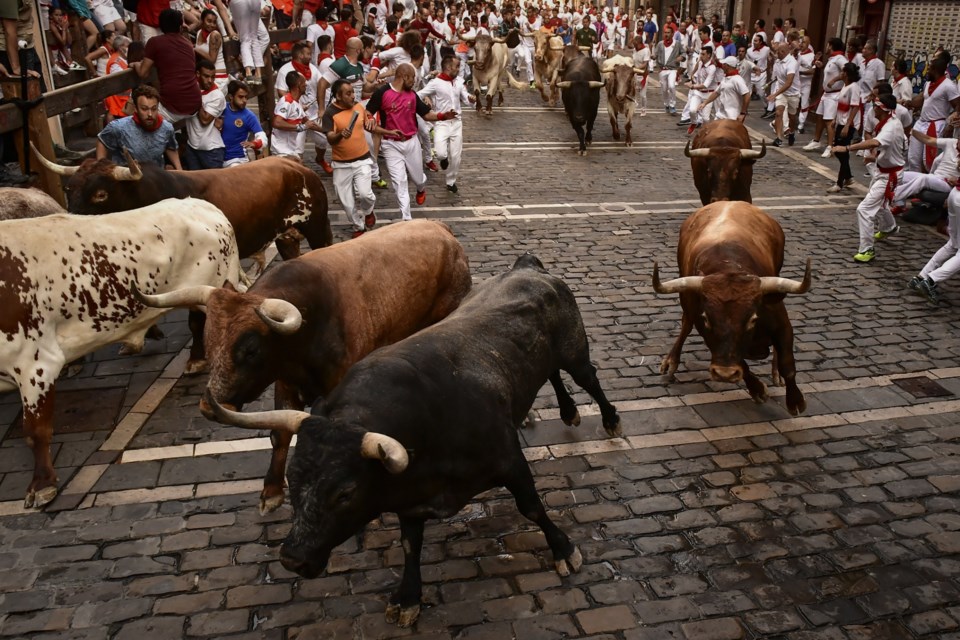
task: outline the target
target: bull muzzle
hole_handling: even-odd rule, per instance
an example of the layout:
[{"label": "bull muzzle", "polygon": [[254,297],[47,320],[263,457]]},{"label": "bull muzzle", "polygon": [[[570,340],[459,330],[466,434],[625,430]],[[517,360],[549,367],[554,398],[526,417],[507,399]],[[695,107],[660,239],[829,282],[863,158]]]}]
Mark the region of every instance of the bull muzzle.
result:
[{"label": "bull muzzle", "polygon": [[743,370],[739,365],[729,366],[723,366],[711,364],[709,369],[712,380],[719,382],[734,383],[738,383],[742,381],[743,377]]},{"label": "bull muzzle", "polygon": [[308,558],[305,550],[301,547],[294,546],[285,542],[280,546],[279,558],[282,565],[287,570],[297,574],[304,578],[311,579],[318,577],[323,571],[327,563],[326,559],[319,563],[313,562]]}]

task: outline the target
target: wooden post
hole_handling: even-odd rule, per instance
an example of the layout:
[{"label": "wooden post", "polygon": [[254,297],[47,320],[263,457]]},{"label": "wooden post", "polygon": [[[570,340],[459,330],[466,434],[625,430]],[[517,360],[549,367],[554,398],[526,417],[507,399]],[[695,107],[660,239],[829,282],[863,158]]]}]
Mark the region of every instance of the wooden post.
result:
[{"label": "wooden post", "polygon": [[274,111],[276,106],[275,99],[275,84],[274,71],[272,65],[272,55],[269,48],[264,56],[264,64],[262,73],[263,83],[262,81],[263,92],[258,98],[258,105],[260,114],[261,125],[268,138],[268,143],[265,148],[269,151],[272,138],[272,120]]},{"label": "wooden post", "polygon": [[[53,143],[45,106],[42,102],[30,110],[25,124],[28,128],[29,138],[41,153],[48,159],[55,158]],[[32,169],[36,170],[38,174],[37,186],[58,201],[62,206],[66,206],[60,177],[44,168],[35,157],[30,163]],[[31,101],[41,95],[39,79],[35,78],[27,78],[27,95],[22,97],[22,87],[20,79],[2,81],[3,96],[8,99],[24,98]],[[29,147],[24,147],[22,133],[18,131],[13,136],[20,159],[21,169],[26,173],[26,158],[31,152]]]}]

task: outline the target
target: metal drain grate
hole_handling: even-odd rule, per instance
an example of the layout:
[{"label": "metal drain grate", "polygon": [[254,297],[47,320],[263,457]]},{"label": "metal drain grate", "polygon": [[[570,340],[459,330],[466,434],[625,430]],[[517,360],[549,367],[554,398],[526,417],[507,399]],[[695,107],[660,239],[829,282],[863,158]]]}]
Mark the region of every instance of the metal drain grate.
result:
[{"label": "metal drain grate", "polygon": [[925,398],[951,396],[953,393],[925,375],[907,378],[900,378],[893,380],[894,384],[898,386],[902,389],[916,398]]}]

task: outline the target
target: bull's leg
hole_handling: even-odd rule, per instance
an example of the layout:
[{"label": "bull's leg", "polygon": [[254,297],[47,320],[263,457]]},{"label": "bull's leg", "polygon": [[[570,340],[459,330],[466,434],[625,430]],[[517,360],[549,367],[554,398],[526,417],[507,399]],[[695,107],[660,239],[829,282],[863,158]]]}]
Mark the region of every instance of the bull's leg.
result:
[{"label": "bull's leg", "polygon": [[408,628],[414,625],[419,617],[422,594],[421,561],[421,555],[424,531],[424,520],[400,516],[401,542],[404,553],[404,570],[399,588],[391,597],[385,613],[385,618],[387,622],[402,628]]},{"label": "bull's leg", "polygon": [[492,113],[493,94],[488,92],[486,99],[486,104],[485,113],[490,116]]},{"label": "bull's leg", "polygon": [[[270,436],[272,447],[271,461],[265,478],[259,505],[261,515],[274,511],[282,505],[284,500],[285,470],[292,434],[287,431],[273,430]],[[303,404],[296,389],[278,381],[275,385],[275,409],[290,409],[303,410]]]},{"label": "bull's leg", "polygon": [[295,234],[283,233],[275,239],[275,244],[282,259],[287,260],[299,257],[300,253],[300,243],[299,234]]},{"label": "bull's leg", "polygon": [[586,148],[584,130],[582,125],[578,124],[574,124],[573,126],[578,137],[579,142],[578,153],[581,155],[586,155]]},{"label": "bull's leg", "polygon": [[308,244],[311,249],[316,249],[329,246],[333,244],[333,238],[328,216],[326,199],[323,197],[322,201],[314,202],[309,220],[297,225],[297,229],[306,239]]},{"label": "bull's leg", "polygon": [[774,350],[779,372],[786,390],[786,405],[790,414],[795,416],[804,412],[806,408],[805,398],[795,382],[796,374],[795,361],[793,353],[793,331],[786,314],[785,309],[780,315],[779,331],[773,337]]},{"label": "bull's leg", "polygon": [[584,343],[584,349],[575,362],[565,368],[572,377],[575,383],[585,390],[594,399],[601,411],[602,423],[605,430],[611,437],[619,437],[622,433],[620,425],[620,418],[615,407],[608,401],[603,391],[596,374],[596,369],[590,361],[588,349]]},{"label": "bull's leg", "polygon": [[498,87],[498,93],[497,91],[498,99],[497,106],[499,107],[503,105],[504,101],[502,87]]},{"label": "bull's leg", "polygon": [[557,397],[561,420],[568,426],[580,426],[581,418],[576,405],[566,388],[558,371],[552,374],[549,378]]},{"label": "bull's leg", "polygon": [[592,132],[594,124],[594,118],[588,119],[586,130],[586,135],[585,140],[587,144],[592,144]]},{"label": "bull's leg", "polygon": [[673,379],[679,364],[681,351],[684,343],[693,328],[693,324],[686,312],[683,312],[682,316],[680,333],[671,350],[661,363],[660,371],[661,375],[666,375]]},{"label": "bull's leg", "polygon": [[618,141],[620,138],[620,133],[616,115],[610,111],[609,115],[608,113],[611,126],[613,139]]},{"label": "bull's leg", "polygon": [[783,380],[781,376],[779,371],[778,358],[776,349],[774,349],[772,353],[771,372],[772,386],[783,386]]},{"label": "bull's leg", "polygon": [[537,524],[541,529],[553,554],[556,571],[561,576],[568,576],[573,572],[578,572],[582,564],[582,557],[579,550],[548,516],[537,492],[529,466],[517,447],[517,454],[511,467],[512,477],[504,485],[514,497],[518,509],[523,516]]},{"label": "bull's leg", "polygon": [[184,375],[194,375],[207,371],[208,365],[205,355],[204,330],[205,322],[205,313],[197,310],[191,309],[188,314],[188,324],[192,337],[192,342],[189,359],[186,365]]},{"label": "bull's leg", "polygon": [[769,398],[766,387],[763,382],[752,373],[749,368],[746,361],[742,360],[740,363],[743,373],[743,379],[752,399],[758,404],[762,404]]},{"label": "bull's leg", "polygon": [[481,93],[479,89],[475,89],[474,93],[476,100],[476,110],[479,114],[482,110],[482,103],[481,99],[482,97]]},{"label": "bull's leg", "polygon": [[51,502],[57,494],[58,479],[53,467],[50,449],[53,427],[54,393],[53,382],[56,374],[41,382],[46,384],[46,391],[38,396],[33,404],[24,395],[23,418],[23,428],[27,443],[32,449],[34,456],[34,474],[27,490],[24,504],[25,508],[39,508]]},{"label": "bull's leg", "polygon": [[625,145],[629,147],[633,145],[631,130],[632,132],[632,118],[627,118],[625,126]]}]

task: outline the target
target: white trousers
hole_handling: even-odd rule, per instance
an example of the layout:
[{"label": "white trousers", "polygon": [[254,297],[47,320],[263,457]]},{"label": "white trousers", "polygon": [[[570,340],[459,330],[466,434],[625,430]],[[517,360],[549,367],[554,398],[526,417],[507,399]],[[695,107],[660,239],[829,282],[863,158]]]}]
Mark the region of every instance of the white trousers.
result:
[{"label": "white trousers", "polygon": [[[638,108],[645,112],[647,105],[647,88],[646,83],[643,82],[643,76],[639,75],[636,75],[636,100]],[[649,83],[649,76],[647,79]]]},{"label": "white trousers", "polygon": [[911,171],[904,171],[901,184],[900,182],[895,192],[894,203],[902,206],[907,199],[925,189],[942,192],[946,192],[950,191],[951,187],[944,179],[939,176]]},{"label": "white trousers", "polygon": [[808,113],[807,109],[809,108],[812,88],[812,83],[808,82],[805,84],[801,81],[801,90],[800,111],[799,115],[798,126],[803,127],[806,121]]},{"label": "white trousers", "polygon": [[463,138],[462,121],[458,118],[453,120],[437,122],[434,127],[434,150],[439,160],[447,159],[449,164],[445,172],[445,184],[452,185],[456,183],[461,163]]},{"label": "white trousers", "polygon": [[676,86],[677,70],[660,70],[659,77],[664,107],[675,108],[676,104]]},{"label": "white trousers", "polygon": [[766,94],[766,90],[765,86],[767,81],[767,74],[765,71],[759,75],[751,75],[751,85],[754,92],[761,98],[765,98]]},{"label": "white trousers", "polygon": [[707,105],[701,112],[696,111],[704,101],[709,97],[710,93],[702,92],[698,90],[690,90],[688,94],[688,100],[682,114],[682,119],[690,119],[693,123],[700,124],[710,119],[713,103]]},{"label": "white trousers", "polygon": [[[926,145],[910,135],[909,139],[908,154],[906,169],[909,171],[924,172],[927,168],[924,161],[926,152]],[[921,119],[916,121],[914,129],[919,132],[930,136],[929,129],[930,121]],[[936,134],[931,137],[940,137],[942,131],[946,123],[945,119],[935,122]]]},{"label": "white trousers", "polygon": [[[857,209],[859,232],[859,252],[861,253],[874,246],[874,234],[876,230],[889,231],[896,227],[896,223],[888,207],[884,202],[884,195],[888,181],[888,174],[877,171],[868,188],[868,192]],[[900,171],[898,177],[898,184],[904,172]]]},{"label": "white trousers", "polygon": [[[230,5],[230,11],[240,40],[241,60],[245,68],[255,68],[263,66],[263,52],[269,45],[269,36],[260,19],[260,11],[261,5],[259,0],[233,0]],[[263,34],[258,32],[263,28]]]},{"label": "white trousers", "polygon": [[364,134],[368,144],[368,147],[371,151],[372,158],[371,177],[371,181],[378,181],[381,179],[378,159],[376,154],[374,152],[375,148],[373,136],[370,132],[364,129]]},{"label": "white trousers", "polygon": [[948,242],[937,251],[920,272],[920,277],[929,277],[937,283],[951,277],[960,272],[960,190],[952,189],[947,199],[948,219]]},{"label": "white trousers", "polygon": [[365,230],[364,217],[373,210],[376,200],[371,185],[371,167],[374,162],[367,158],[349,163],[333,162],[333,184],[338,197],[348,218],[357,230]]},{"label": "white trousers", "polygon": [[433,130],[434,124],[428,122],[417,116],[418,132],[417,136],[419,140],[424,163],[430,162],[434,156],[434,152],[433,143],[429,134]]},{"label": "white trousers", "polygon": [[405,141],[384,139],[381,144],[381,150],[383,154],[389,176],[396,193],[403,220],[411,220],[410,201],[408,189],[408,173],[418,191],[423,190],[427,182],[427,178],[423,170],[419,139],[415,136]]}]

